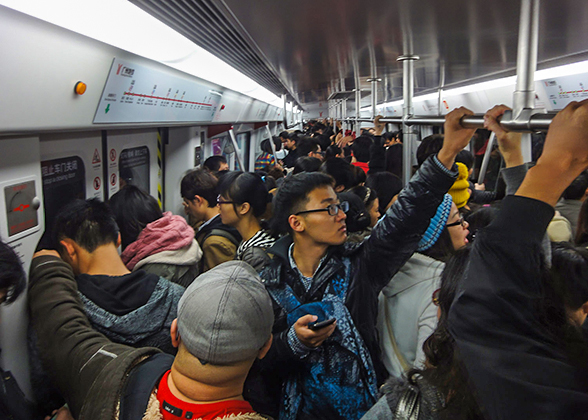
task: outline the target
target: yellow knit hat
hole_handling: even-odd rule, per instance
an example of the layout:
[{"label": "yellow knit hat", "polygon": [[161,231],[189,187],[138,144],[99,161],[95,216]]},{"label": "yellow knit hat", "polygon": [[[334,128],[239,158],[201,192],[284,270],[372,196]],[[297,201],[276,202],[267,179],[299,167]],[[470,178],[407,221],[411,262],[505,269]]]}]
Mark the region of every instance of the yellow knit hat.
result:
[{"label": "yellow knit hat", "polygon": [[457,179],[448,192],[452,197],[454,202],[458,209],[466,205],[468,200],[469,200],[470,194],[468,190],[469,188],[468,175],[468,170],[466,166],[461,162],[457,162],[458,170],[459,174]]}]

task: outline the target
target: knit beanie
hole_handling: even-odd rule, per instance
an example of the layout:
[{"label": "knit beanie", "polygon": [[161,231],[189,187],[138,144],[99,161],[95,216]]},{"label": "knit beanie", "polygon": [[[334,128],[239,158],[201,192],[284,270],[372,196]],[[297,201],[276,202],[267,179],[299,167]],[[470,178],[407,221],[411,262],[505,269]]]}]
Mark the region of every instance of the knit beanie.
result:
[{"label": "knit beanie", "polygon": [[444,229],[450,214],[452,199],[451,195],[445,194],[443,201],[437,209],[435,216],[431,220],[429,225],[418,245],[417,250],[419,252],[424,251],[432,247],[436,242]]},{"label": "knit beanie", "polygon": [[469,187],[468,176],[468,169],[464,164],[460,162],[456,162],[458,169],[458,177],[448,192],[452,197],[454,202],[458,208],[464,207],[469,199],[470,195],[468,191]]}]

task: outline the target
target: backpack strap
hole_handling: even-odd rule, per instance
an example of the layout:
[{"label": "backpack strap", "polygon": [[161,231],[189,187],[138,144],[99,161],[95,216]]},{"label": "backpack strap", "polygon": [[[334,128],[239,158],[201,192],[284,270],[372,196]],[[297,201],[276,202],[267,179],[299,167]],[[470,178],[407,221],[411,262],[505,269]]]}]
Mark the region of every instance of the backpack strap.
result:
[{"label": "backpack strap", "polygon": [[220,236],[227,239],[237,247],[239,246],[240,242],[229,232],[223,229],[214,228],[209,231],[205,236],[202,241],[202,244],[211,236],[213,235]]},{"label": "backpack strap", "polygon": [[170,369],[174,360],[173,356],[163,353],[158,353],[148,358],[132,369],[129,375],[120,398],[120,420],[133,420],[142,418],[148,405],[151,394],[154,388],[156,388],[163,375]]}]

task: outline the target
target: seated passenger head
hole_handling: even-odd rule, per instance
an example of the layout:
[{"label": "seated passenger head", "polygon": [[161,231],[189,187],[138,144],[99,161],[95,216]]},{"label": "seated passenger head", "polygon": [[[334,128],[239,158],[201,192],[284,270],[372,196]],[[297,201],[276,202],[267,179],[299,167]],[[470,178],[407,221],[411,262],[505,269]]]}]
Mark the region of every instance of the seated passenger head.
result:
[{"label": "seated passenger head", "polygon": [[[563,193],[562,197],[567,200],[579,200],[584,201],[587,195],[588,189],[588,173],[585,171],[577,177],[566,189]],[[573,223],[575,221],[569,221]]]},{"label": "seated passenger head", "polygon": [[439,134],[433,134],[422,139],[421,143],[417,149],[416,155],[418,164],[418,166],[421,166],[429,156],[436,155],[441,149],[443,145],[443,135]]},{"label": "seated passenger head", "polygon": [[381,215],[384,215],[387,210],[391,205],[393,197],[400,193],[403,187],[401,178],[389,172],[379,172],[374,174],[371,174],[367,177],[365,185],[375,191],[379,201],[379,211]]},{"label": "seated passenger head", "polygon": [[208,171],[201,169],[190,171],[190,172],[184,176],[181,182],[181,194],[185,211],[189,215],[197,221],[206,221],[207,208],[215,208],[217,205],[218,187],[218,179]]},{"label": "seated passenger head", "polygon": [[70,264],[76,273],[80,259],[86,254],[92,254],[99,248],[105,246],[118,247],[120,243],[119,230],[112,212],[107,204],[94,198],[87,200],[75,200],[63,206],[56,216],[53,229],[54,242],[58,247],[58,251],[63,259]]},{"label": "seated passenger head", "polygon": [[372,138],[367,136],[362,135],[358,137],[353,141],[353,145],[351,147],[354,156],[357,161],[365,163],[369,162],[370,158],[370,149],[373,143]]},{"label": "seated passenger head", "polygon": [[265,212],[268,204],[271,200],[271,195],[269,194],[261,175],[254,173],[236,171],[225,174],[219,182],[219,198],[218,203],[223,224],[235,226],[243,219],[249,217],[253,217],[259,219]]},{"label": "seated passenger head", "polygon": [[302,156],[297,159],[294,166],[293,175],[301,172],[315,172],[319,170],[322,163],[322,161],[315,157],[306,156]]},{"label": "seated passenger head", "polygon": [[255,358],[263,358],[271,346],[274,317],[271,299],[258,275],[252,267],[242,261],[230,261],[217,266],[199,276],[195,280],[185,291],[178,304],[177,319],[173,321],[170,331],[173,345],[179,349],[172,368],[172,372],[210,385],[227,386],[229,382],[235,381],[237,385],[242,387],[243,381]]},{"label": "seated passenger head", "polygon": [[467,235],[469,234],[468,225],[459,212],[450,195],[446,194],[443,201],[437,210],[422,238],[416,250],[437,260],[446,261],[457,250],[465,246],[468,242]]},{"label": "seated passenger head", "polygon": [[203,168],[209,171],[214,173],[227,170],[230,168],[225,157],[220,155],[216,155],[210,157],[205,160],[203,164]]},{"label": "seated passenger head", "polygon": [[321,167],[321,172],[328,174],[335,180],[335,185],[334,187],[336,192],[341,192],[344,190],[351,188],[356,185],[356,180],[355,173],[350,164],[344,160],[339,158],[335,158],[324,162]]},{"label": "seated passenger head", "polygon": [[379,211],[379,200],[376,191],[368,187],[364,186],[357,186],[349,190],[349,192],[359,197],[363,204],[366,210],[370,217],[370,222],[369,227],[374,227],[381,215]]},{"label": "seated passenger head", "polygon": [[26,287],[26,278],[20,259],[10,246],[0,241],[0,304],[5,303],[12,303]]},{"label": "seated passenger head", "polygon": [[333,179],[328,175],[318,172],[311,173],[301,173],[287,178],[279,189],[274,201],[274,216],[272,220],[272,227],[276,233],[292,233],[296,242],[298,237],[304,237],[312,242],[327,245],[340,245],[346,240],[345,220],[346,216],[340,207],[339,201],[333,189]]},{"label": "seated passenger head", "polygon": [[146,193],[138,187],[131,185],[127,185],[111,197],[108,203],[115,217],[116,222],[120,230],[121,238],[121,245],[123,250],[129,245],[135,241],[146,225],[162,217],[162,212],[155,198]]},{"label": "seated passenger head", "polygon": [[576,247],[569,243],[561,242],[552,244],[551,271],[551,278],[550,283],[558,299],[564,305],[568,318],[579,327],[583,324],[588,313],[588,250],[582,247]]}]

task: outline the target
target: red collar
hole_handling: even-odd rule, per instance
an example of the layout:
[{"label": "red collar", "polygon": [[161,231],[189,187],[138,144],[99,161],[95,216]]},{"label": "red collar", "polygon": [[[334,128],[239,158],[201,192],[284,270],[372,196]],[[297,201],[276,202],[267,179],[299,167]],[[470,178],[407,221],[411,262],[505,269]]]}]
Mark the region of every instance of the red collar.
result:
[{"label": "red collar", "polygon": [[165,420],[194,419],[213,420],[227,416],[249,413],[254,413],[254,411],[249,403],[243,400],[230,400],[219,402],[198,404],[185,402],[174,396],[168,386],[168,377],[171,371],[167,371],[162,378],[159,384],[157,392],[157,398],[160,404],[160,410]]}]

